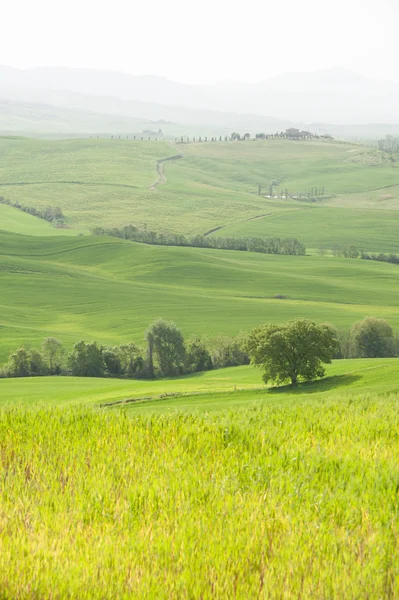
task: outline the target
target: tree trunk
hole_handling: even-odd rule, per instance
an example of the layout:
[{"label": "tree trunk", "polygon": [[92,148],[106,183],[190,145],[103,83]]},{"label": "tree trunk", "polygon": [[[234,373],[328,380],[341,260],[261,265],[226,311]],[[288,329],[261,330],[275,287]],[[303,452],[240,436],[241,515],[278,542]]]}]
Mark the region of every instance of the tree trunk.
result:
[{"label": "tree trunk", "polygon": [[291,384],[292,386],[296,386],[298,381],[297,378],[297,374],[295,373],[291,375]]},{"label": "tree trunk", "polygon": [[154,374],[153,353],[153,342],[152,335],[148,336],[147,358],[147,370],[148,376],[150,379],[154,379]]}]

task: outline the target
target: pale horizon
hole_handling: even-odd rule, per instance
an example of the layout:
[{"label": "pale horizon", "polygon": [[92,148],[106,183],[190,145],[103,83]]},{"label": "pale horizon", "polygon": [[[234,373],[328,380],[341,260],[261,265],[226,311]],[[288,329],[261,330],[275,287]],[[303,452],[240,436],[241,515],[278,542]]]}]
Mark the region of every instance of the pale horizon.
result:
[{"label": "pale horizon", "polygon": [[294,0],[286,0],[277,5],[267,5],[259,0],[247,0],[245,10],[224,0],[205,0],[199,5],[188,5],[182,0],[172,0],[166,5],[158,0],[145,4],[133,5],[125,0],[114,0],[111,11],[108,5],[88,0],[72,0],[61,8],[48,0],[39,0],[34,4],[24,0],[17,0],[3,8],[3,22],[8,24],[0,40],[0,63],[18,68],[46,67],[51,66],[118,71],[136,75],[155,74],[181,83],[194,84],[214,83],[219,81],[258,82],[286,72],[311,72],[339,66],[372,78],[399,81],[399,75],[396,65],[396,32],[399,19],[399,7],[396,0],[381,0],[377,6],[370,0],[338,0],[331,6],[316,0],[305,0],[300,5]]},{"label": "pale horizon", "polygon": [[194,82],[188,82],[159,73],[153,72],[133,72],[121,69],[113,68],[104,68],[96,66],[70,66],[55,64],[39,64],[24,66],[5,64],[0,64],[0,68],[9,68],[23,71],[49,69],[89,70],[99,72],[117,73],[134,77],[147,77],[162,78],[180,84],[194,86],[198,85],[231,84],[257,84],[268,81],[279,76],[290,75],[306,75],[332,71],[339,71],[357,74],[370,79],[381,81],[389,81],[399,83],[399,73],[397,78],[388,78],[380,74],[370,75],[354,68],[347,67],[337,64],[316,69],[302,70],[288,70],[273,74],[267,77],[255,80],[223,78],[214,81]]}]

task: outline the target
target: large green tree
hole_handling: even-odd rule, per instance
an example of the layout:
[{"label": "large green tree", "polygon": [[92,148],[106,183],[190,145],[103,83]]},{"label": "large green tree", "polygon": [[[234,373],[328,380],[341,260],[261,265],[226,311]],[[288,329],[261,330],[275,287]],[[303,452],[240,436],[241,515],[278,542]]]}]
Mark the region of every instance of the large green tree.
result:
[{"label": "large green tree", "polygon": [[136,375],[142,371],[144,365],[144,361],[141,355],[141,351],[139,347],[131,342],[129,343],[121,344],[118,349],[121,362],[122,368],[123,373],[129,377]]},{"label": "large green tree", "polygon": [[321,377],[326,373],[322,363],[330,363],[338,344],[336,332],[329,325],[318,325],[310,320],[298,319],[281,324],[267,323],[258,327],[251,332],[245,343],[245,348],[251,359],[252,364],[263,369],[263,379],[265,383],[272,381],[279,383],[284,383],[288,381],[294,386],[301,380],[309,381]]},{"label": "large green tree", "polygon": [[189,342],[186,354],[186,370],[189,372],[199,372],[209,370],[213,368],[212,359],[210,354],[204,343],[197,337]]},{"label": "large green tree", "polygon": [[178,329],[174,323],[161,319],[157,319],[146,332],[146,338],[148,343],[147,358],[148,365],[147,369],[150,376],[153,376],[154,369],[153,364],[153,357],[157,359],[160,374],[163,376],[172,376],[180,374],[184,371],[184,363],[186,354],[183,335],[180,329]]},{"label": "large green tree", "polygon": [[394,356],[394,335],[391,327],[386,320],[380,318],[370,317],[366,317],[365,319],[352,325],[350,335],[353,355],[356,357],[373,358]]},{"label": "large green tree", "polygon": [[84,377],[100,377],[104,375],[105,367],[103,356],[103,349],[95,342],[91,342],[87,343],[82,340],[74,344],[69,360],[70,367],[73,375]]},{"label": "large green tree", "polygon": [[62,342],[52,336],[45,338],[42,344],[42,354],[51,375],[61,372],[61,367],[63,356],[63,349]]}]

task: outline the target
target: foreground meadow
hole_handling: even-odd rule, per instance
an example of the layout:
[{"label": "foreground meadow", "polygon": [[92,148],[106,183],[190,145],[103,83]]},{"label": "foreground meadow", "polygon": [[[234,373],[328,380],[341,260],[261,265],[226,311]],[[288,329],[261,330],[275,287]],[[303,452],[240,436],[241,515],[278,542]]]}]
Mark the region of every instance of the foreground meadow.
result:
[{"label": "foreground meadow", "polygon": [[192,415],[175,412],[151,416],[89,408],[2,408],[0,412],[0,586],[2,598],[310,598],[393,598],[399,595],[398,507],[399,394],[334,396],[321,398],[303,394],[293,402],[270,402],[248,408]]}]

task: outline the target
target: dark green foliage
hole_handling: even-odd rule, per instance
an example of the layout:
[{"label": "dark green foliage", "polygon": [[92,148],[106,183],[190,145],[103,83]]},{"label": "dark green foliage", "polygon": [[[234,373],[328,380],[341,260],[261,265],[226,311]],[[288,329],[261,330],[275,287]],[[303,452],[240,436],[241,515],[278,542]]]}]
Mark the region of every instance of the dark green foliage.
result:
[{"label": "dark green foliage", "polygon": [[386,320],[373,317],[367,317],[361,321],[354,323],[350,332],[353,355],[357,357],[368,358],[389,357],[394,356],[395,350],[395,343],[392,329]]},{"label": "dark green foliage", "polygon": [[46,364],[49,374],[60,374],[61,372],[64,353],[63,347],[61,341],[53,337],[48,337],[44,339],[42,346],[42,352],[43,358]]},{"label": "dark green foliage", "polygon": [[38,376],[47,374],[47,370],[45,364],[42,354],[36,349],[31,349],[28,354],[29,372],[30,376]]},{"label": "dark green foliage", "polygon": [[326,325],[318,325],[310,320],[300,319],[283,324],[267,323],[253,330],[247,339],[245,346],[253,365],[263,368],[263,382],[275,381],[279,383],[290,381],[292,385],[296,385],[300,379],[308,381],[323,377],[325,373],[322,363],[330,363],[332,358],[338,347],[337,335],[334,329]]},{"label": "dark green foliage", "polygon": [[69,364],[71,369],[72,375],[76,376],[91,377],[102,377],[105,372],[105,365],[103,357],[102,348],[95,342],[85,342],[82,340],[74,344],[72,352],[69,358]]},{"label": "dark green foliage", "polygon": [[210,341],[211,353],[213,366],[216,368],[221,368],[249,364],[249,356],[243,348],[240,340],[221,335],[214,338]]},{"label": "dark green foliage", "polygon": [[205,345],[199,338],[196,338],[190,342],[189,342],[186,353],[185,365],[187,372],[198,372],[210,370],[213,368],[213,365],[211,356]]},{"label": "dark green foliage", "polygon": [[182,374],[184,370],[185,354],[184,338],[180,329],[178,329],[174,323],[161,319],[157,319],[150,327],[147,333],[147,339],[150,346],[151,344],[151,354],[156,358],[158,365],[160,376],[173,376]]},{"label": "dark green foliage", "polygon": [[62,212],[61,208],[48,206],[41,210],[31,207],[21,205],[18,201],[14,202],[5,199],[4,197],[0,196],[0,203],[9,205],[14,207],[24,212],[45,220],[52,223],[56,226],[61,226],[64,224],[65,218]]},{"label": "dark green foliage", "polygon": [[43,357],[39,351],[34,349],[28,350],[23,347],[21,347],[10,355],[8,364],[6,368],[8,376],[15,377],[24,377],[45,375],[47,372]]},{"label": "dark green foliage", "polygon": [[119,348],[117,347],[107,347],[102,350],[103,359],[105,366],[107,375],[115,376],[122,375],[123,371],[120,357]]},{"label": "dark green foliage", "polygon": [[130,378],[142,374],[144,366],[144,361],[141,355],[141,351],[139,347],[133,343],[128,343],[120,345],[117,349],[122,370],[123,374]]},{"label": "dark green foliage", "polygon": [[105,229],[98,227],[93,230],[93,235],[116,237],[142,243],[171,246],[182,246],[256,252],[268,254],[291,255],[297,255],[302,256],[306,254],[306,249],[304,245],[295,238],[260,238],[252,237],[248,238],[220,237],[216,237],[200,235],[189,237],[180,234],[168,233],[158,233],[153,231],[141,230],[131,224],[120,229],[116,228],[109,228]]},{"label": "dark green foliage", "polygon": [[394,253],[387,254],[383,253],[370,253],[363,251],[362,251],[360,255],[361,258],[365,260],[370,260],[382,262],[386,262],[394,264],[399,264],[399,257]]}]

